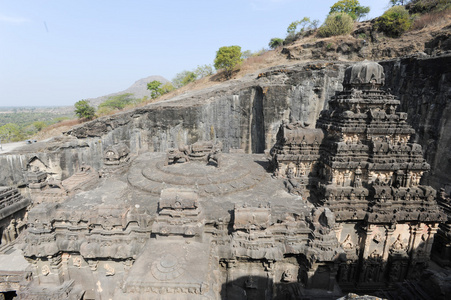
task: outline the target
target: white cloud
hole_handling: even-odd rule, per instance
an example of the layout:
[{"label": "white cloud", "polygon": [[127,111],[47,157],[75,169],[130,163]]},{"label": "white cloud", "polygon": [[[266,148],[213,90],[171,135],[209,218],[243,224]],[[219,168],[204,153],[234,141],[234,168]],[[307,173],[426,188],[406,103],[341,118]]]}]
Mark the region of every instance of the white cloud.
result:
[{"label": "white cloud", "polygon": [[0,14],[0,22],[3,22],[17,24],[25,23],[30,21],[29,19],[21,17],[13,17]]}]

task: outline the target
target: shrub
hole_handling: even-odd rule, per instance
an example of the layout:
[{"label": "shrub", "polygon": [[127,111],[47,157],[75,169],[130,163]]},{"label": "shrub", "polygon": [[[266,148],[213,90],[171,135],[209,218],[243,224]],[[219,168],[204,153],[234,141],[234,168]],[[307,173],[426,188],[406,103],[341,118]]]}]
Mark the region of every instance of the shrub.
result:
[{"label": "shrub", "polygon": [[171,83],[167,83],[163,85],[162,84],[161,82],[154,80],[154,81],[147,83],[147,89],[150,91],[151,95],[151,99],[155,99],[162,95],[163,95],[172,91],[176,89],[175,88]]},{"label": "shrub", "polygon": [[181,72],[176,74],[177,75],[173,78],[172,83],[175,88],[179,88],[184,86],[196,80],[196,75],[194,72],[185,70]]},{"label": "shrub", "polygon": [[196,78],[199,79],[209,76],[214,74],[213,68],[211,65],[207,64],[205,65],[199,65],[194,71],[195,75],[196,73]]},{"label": "shrub", "polygon": [[394,6],[386,11],[383,15],[376,20],[375,26],[378,31],[384,32],[387,36],[394,37],[399,37],[403,33],[409,29],[412,23],[409,13],[404,6]]},{"label": "shrub", "polygon": [[82,118],[91,119],[95,117],[95,108],[91,106],[87,100],[81,100],[77,102],[76,102],[74,106],[75,106],[75,113],[80,119]]},{"label": "shrub", "polygon": [[321,37],[327,37],[341,35],[348,34],[352,31],[354,23],[350,15],[346,13],[340,12],[335,13],[331,13],[326,19],[323,25],[319,29],[317,34]]},{"label": "shrub", "polygon": [[175,87],[169,82],[165,84],[161,87],[161,95],[166,94],[170,92],[175,90]]},{"label": "shrub", "polygon": [[283,45],[284,40],[280,38],[272,38],[269,43],[268,45],[271,49],[275,49]]},{"label": "shrub", "polygon": [[408,9],[411,14],[419,13],[421,14],[436,11],[441,11],[449,9],[451,9],[451,0],[412,0],[407,6]]},{"label": "shrub", "polygon": [[99,109],[102,108],[106,108],[112,110],[120,110],[122,109],[131,103],[135,101],[132,97],[133,93],[126,93],[122,94],[113,96],[110,97],[99,105]]},{"label": "shrub", "polygon": [[364,17],[369,13],[370,9],[370,7],[361,6],[358,0],[341,0],[337,2],[331,7],[331,8],[329,13],[339,12],[343,12],[349,14],[352,18],[354,20],[358,20],[363,17]]}]

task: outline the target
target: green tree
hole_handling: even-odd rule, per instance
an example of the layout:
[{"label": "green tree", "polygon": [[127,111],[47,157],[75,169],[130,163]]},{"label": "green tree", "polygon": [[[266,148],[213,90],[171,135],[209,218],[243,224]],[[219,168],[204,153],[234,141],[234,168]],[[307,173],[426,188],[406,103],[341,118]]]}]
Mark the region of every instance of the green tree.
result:
[{"label": "green tree", "polygon": [[194,72],[196,75],[197,79],[200,79],[214,74],[214,73],[212,65],[207,64],[203,65],[198,65]]},{"label": "green tree", "polygon": [[23,140],[25,136],[18,125],[12,123],[8,123],[0,127],[0,139],[5,142],[13,142]]},{"label": "green tree", "polygon": [[283,45],[284,40],[280,38],[272,38],[269,43],[268,45],[271,49],[275,49]]},{"label": "green tree", "polygon": [[226,79],[230,79],[232,75],[233,70],[242,62],[241,53],[241,46],[225,46],[218,49],[214,63],[214,67],[218,70],[223,68]]},{"label": "green tree", "polygon": [[176,74],[176,75],[172,81],[172,83],[175,88],[179,88],[184,86],[190,83],[191,82],[195,81],[197,77],[195,73],[191,71],[190,71],[185,70],[181,72]]},{"label": "green tree", "polygon": [[247,59],[253,56],[254,56],[254,55],[251,50],[244,50],[246,51],[242,51],[241,55],[241,59]]},{"label": "green tree", "polygon": [[323,25],[319,28],[318,33],[319,36],[324,37],[334,36],[348,34],[352,31],[354,22],[350,15],[346,13],[342,12],[337,12],[329,15],[326,19]]},{"label": "green tree", "polygon": [[169,82],[165,84],[161,87],[160,91],[161,95],[168,93],[176,89],[175,88],[170,82]]},{"label": "green tree", "polygon": [[74,106],[75,106],[75,113],[80,119],[83,118],[90,120],[90,119],[94,118],[95,114],[95,108],[92,106],[91,106],[87,100],[81,100],[77,102],[76,102]]},{"label": "green tree", "polygon": [[360,19],[368,14],[370,10],[370,7],[361,6],[358,0],[340,0],[333,5],[331,6],[329,14],[331,14],[337,12],[343,12],[349,14],[352,18],[354,20],[360,20]]},{"label": "green tree", "polygon": [[376,20],[375,27],[380,31],[384,32],[387,36],[394,37],[399,37],[403,33],[409,29],[412,23],[409,13],[404,6],[394,6],[389,9],[380,17]]},{"label": "green tree", "polygon": [[134,102],[135,99],[131,97],[134,94],[130,93],[125,93],[123,94],[117,95],[109,97],[106,101],[102,102],[99,106],[99,108],[106,108],[112,110],[116,110],[114,109],[120,110],[122,109],[128,105]]},{"label": "green tree", "polygon": [[190,83],[195,81],[197,77],[195,73],[191,71],[190,70],[182,80],[182,85],[184,86]]},{"label": "green tree", "polygon": [[297,33],[296,29],[297,31],[298,26],[300,26],[300,28],[299,32],[303,33],[307,28],[308,30],[308,25],[312,23],[311,22],[310,18],[306,17],[304,17],[304,18],[298,21],[295,21],[290,24],[287,29],[287,33],[290,35],[291,34],[295,34]]},{"label": "green tree", "polygon": [[42,121],[36,121],[31,124],[36,128],[36,129],[38,132],[42,130],[44,128],[48,126],[46,122]]},{"label": "green tree", "polygon": [[155,99],[161,95],[162,93],[162,91],[160,87],[163,84],[160,82],[155,80],[153,81],[148,83],[147,85],[147,89],[150,91],[151,95],[151,99]]}]

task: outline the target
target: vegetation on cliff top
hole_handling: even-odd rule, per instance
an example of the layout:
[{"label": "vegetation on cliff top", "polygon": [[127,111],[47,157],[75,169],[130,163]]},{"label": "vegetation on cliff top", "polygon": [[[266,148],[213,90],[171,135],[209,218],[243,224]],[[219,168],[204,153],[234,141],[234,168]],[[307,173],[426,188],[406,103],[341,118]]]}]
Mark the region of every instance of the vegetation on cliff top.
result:
[{"label": "vegetation on cliff top", "polygon": [[[192,89],[198,89],[216,84],[216,82],[240,77],[247,73],[263,68],[282,64],[295,63],[286,58],[281,51],[283,46],[287,47],[293,43],[301,45],[305,43],[320,43],[321,39],[327,39],[327,43],[323,43],[327,51],[335,51],[340,47],[331,37],[339,35],[344,35],[340,40],[343,44],[348,39],[361,38],[365,43],[367,38],[373,43],[379,43],[383,40],[383,47],[390,48],[392,38],[398,38],[410,30],[418,30],[436,23],[449,20],[451,4],[451,0],[387,0],[393,7],[387,10],[382,16],[364,24],[365,28],[371,27],[370,32],[381,32],[381,37],[368,36],[368,31],[355,30],[363,25],[355,22],[369,13],[369,8],[361,6],[357,0],[341,0],[331,6],[330,14],[322,26],[318,28],[319,20],[311,20],[307,17],[290,23],[287,29],[287,35],[285,39],[277,38],[272,38],[268,45],[273,51],[265,49],[253,53],[248,50],[242,52],[240,46],[221,47],[218,51],[213,65],[219,73],[215,74],[211,65],[198,66],[196,70],[185,70],[177,74],[170,84],[164,88],[160,86],[148,89],[151,93],[150,98],[135,99],[126,104],[123,108],[130,108],[137,105],[143,105],[157,100],[163,100]],[[98,115],[110,114],[121,109],[116,108],[107,112],[99,111]],[[411,42],[419,43],[413,37]],[[393,40],[394,45],[398,45],[397,41]],[[403,43],[409,43],[408,39]]]}]

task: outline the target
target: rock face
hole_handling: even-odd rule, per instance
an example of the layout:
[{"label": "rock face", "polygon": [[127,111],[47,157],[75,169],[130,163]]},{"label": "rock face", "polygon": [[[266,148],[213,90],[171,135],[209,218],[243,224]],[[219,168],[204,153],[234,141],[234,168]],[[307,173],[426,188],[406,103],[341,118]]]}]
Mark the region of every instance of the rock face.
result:
[{"label": "rock face", "polygon": [[[328,108],[328,101],[335,92],[341,89],[347,63],[318,63],[275,68],[222,84],[215,87],[178,96],[170,100],[99,119],[86,123],[67,132],[67,137],[42,144],[29,145],[17,151],[1,156],[0,181],[6,184],[25,184],[22,169],[27,169],[27,161],[37,156],[59,180],[64,179],[76,172],[83,161],[99,170],[103,152],[109,147],[122,141],[134,155],[147,151],[164,151],[169,148],[193,143],[200,140],[223,141],[224,152],[240,148],[247,153],[262,153],[272,147],[276,140],[276,134],[282,120],[297,121],[310,125],[315,124],[322,110]],[[408,113],[407,121],[416,130],[415,141],[423,147],[425,158],[432,168],[422,180],[436,188],[446,187],[447,192],[451,191],[450,181],[451,155],[448,150],[451,143],[450,105],[451,73],[451,55],[422,58],[413,57],[382,62],[386,79],[385,87],[401,100],[399,109]]]},{"label": "rock face", "polygon": [[451,192],[451,152],[449,151],[451,142],[451,55],[447,55],[429,58],[408,58],[381,62],[386,75],[386,85],[400,100],[400,110],[407,112],[408,116],[407,122],[416,130],[415,141],[423,147],[425,158],[431,166],[430,173],[424,178],[426,183],[438,188],[445,187],[447,193]]}]

